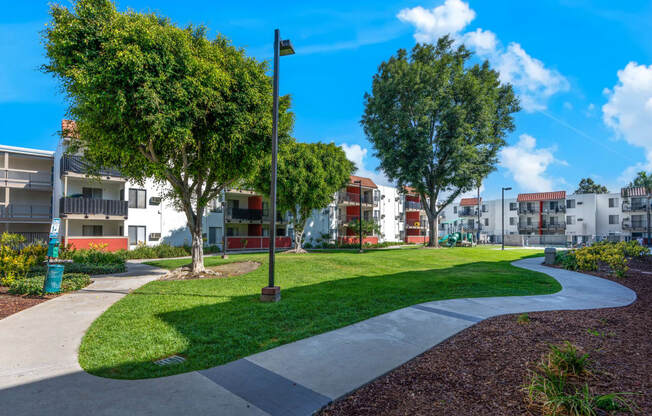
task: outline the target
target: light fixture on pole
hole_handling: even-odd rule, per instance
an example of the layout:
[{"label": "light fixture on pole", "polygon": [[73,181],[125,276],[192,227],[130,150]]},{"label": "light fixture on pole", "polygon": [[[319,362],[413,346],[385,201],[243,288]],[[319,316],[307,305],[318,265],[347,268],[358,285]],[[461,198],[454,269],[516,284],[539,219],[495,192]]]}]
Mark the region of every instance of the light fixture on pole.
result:
[{"label": "light fixture on pole", "polygon": [[505,210],[504,197],[505,191],[508,191],[512,189],[511,187],[502,187],[502,239],[501,237],[502,248],[500,249],[504,250],[505,245],[504,241],[505,235],[504,227],[505,229]]},{"label": "light fixture on pole", "polygon": [[269,236],[270,240],[269,247],[269,267],[268,286],[262,288],[261,293],[261,301],[268,302],[276,302],[280,300],[280,287],[275,285],[275,281],[274,277],[275,269],[276,225],[276,186],[277,164],[278,142],[278,118],[279,96],[279,56],[291,55],[295,53],[290,40],[281,40],[279,28],[274,30],[274,62],[273,85],[273,121],[272,144],[271,182],[270,203],[271,207]]}]

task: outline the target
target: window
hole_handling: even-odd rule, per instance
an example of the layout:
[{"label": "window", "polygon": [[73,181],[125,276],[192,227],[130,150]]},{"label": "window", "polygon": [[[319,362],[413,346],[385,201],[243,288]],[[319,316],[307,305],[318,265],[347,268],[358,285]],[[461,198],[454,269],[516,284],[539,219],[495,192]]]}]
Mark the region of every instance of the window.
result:
[{"label": "window", "polygon": [[262,201],[262,206],[263,216],[268,216],[270,215],[269,206],[269,201]]},{"label": "window", "polygon": [[485,226],[489,226],[489,219],[487,218],[484,219],[484,224]]},{"label": "window", "polygon": [[509,205],[509,210],[512,211],[516,211],[517,209],[517,203],[515,202],[511,202]]},{"label": "window", "polygon": [[566,218],[566,224],[569,225],[575,224],[575,216],[568,215]]},{"label": "window", "polygon": [[609,208],[614,208],[618,206],[618,198],[609,198]]},{"label": "window", "polygon": [[533,225],[532,224],[532,219],[531,217],[527,217],[526,225],[527,224],[529,226]]},{"label": "window", "polygon": [[485,204],[483,204],[482,207],[482,212],[487,212],[487,208]]},{"label": "window", "polygon": [[557,223],[557,218],[555,217],[550,217],[549,219],[549,223],[552,227],[552,225],[556,225]]},{"label": "window", "polygon": [[208,244],[211,245],[215,245],[219,242],[217,240],[218,230],[222,231],[221,230],[221,227],[209,227],[208,238]]},{"label": "window", "polygon": [[457,206],[454,206],[453,209],[454,214],[457,214],[458,210]]},{"label": "window", "polygon": [[570,200],[566,200],[566,208],[570,209],[575,208],[576,204],[576,201],[573,199],[568,199]]},{"label": "window", "polygon": [[611,225],[618,224],[619,222],[619,215],[609,215],[609,224]]},{"label": "window", "polygon": [[129,199],[128,208],[146,208],[146,190],[142,189],[129,189]]},{"label": "window", "polygon": [[509,224],[513,226],[514,225],[516,225],[516,217],[510,217],[509,220]]},{"label": "window", "polygon": [[549,204],[550,210],[553,211],[557,209],[558,207],[558,202],[556,201],[550,201]]},{"label": "window", "polygon": [[135,245],[141,242],[144,243],[146,242],[146,226],[128,226],[128,236],[130,245]]},{"label": "window", "polygon": [[102,225],[83,225],[82,228],[82,235],[85,236],[102,236],[103,234]]},{"label": "window", "polygon": [[95,199],[102,199],[102,189],[100,188],[95,188],[83,187],[82,189],[82,193],[84,198]]}]

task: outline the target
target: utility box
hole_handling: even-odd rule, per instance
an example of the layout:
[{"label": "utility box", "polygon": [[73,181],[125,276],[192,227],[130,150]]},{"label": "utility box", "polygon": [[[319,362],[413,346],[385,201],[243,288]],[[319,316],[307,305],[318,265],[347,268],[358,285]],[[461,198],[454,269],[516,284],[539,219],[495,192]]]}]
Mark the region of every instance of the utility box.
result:
[{"label": "utility box", "polygon": [[545,259],[544,264],[549,265],[553,265],[555,264],[556,256],[556,249],[551,247],[549,247],[544,249]]}]

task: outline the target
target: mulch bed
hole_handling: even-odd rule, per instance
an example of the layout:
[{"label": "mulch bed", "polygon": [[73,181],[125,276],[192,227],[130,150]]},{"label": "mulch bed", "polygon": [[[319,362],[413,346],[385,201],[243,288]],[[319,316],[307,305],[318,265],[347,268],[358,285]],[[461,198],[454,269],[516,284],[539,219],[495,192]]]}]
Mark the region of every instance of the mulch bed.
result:
[{"label": "mulch bed", "polygon": [[528,369],[533,367],[549,349],[549,345],[570,341],[588,353],[595,364],[595,377],[590,383],[598,393],[621,392],[635,392],[640,394],[631,397],[640,409],[640,415],[652,415],[652,274],[652,258],[630,264],[632,268],[623,280],[602,274],[600,276],[616,281],[636,291],[639,299],[628,307],[597,310],[529,313],[529,323],[518,323],[514,314],[489,319],[463,331],[393,371],[323,409],[320,415],[515,415],[538,415],[535,410],[527,408],[523,387]]},{"label": "mulch bed", "polygon": [[260,267],[261,263],[252,261],[247,261],[243,262],[238,262],[228,263],[217,266],[207,267],[205,272],[201,273],[192,273],[190,270],[190,266],[183,266],[172,271],[161,277],[160,280],[189,280],[200,279],[223,278],[236,276],[252,272]]},{"label": "mulch bed", "polygon": [[42,296],[25,296],[13,295],[8,293],[8,288],[0,285],[0,319],[4,318],[15,313],[50,299],[55,296],[40,297]]}]

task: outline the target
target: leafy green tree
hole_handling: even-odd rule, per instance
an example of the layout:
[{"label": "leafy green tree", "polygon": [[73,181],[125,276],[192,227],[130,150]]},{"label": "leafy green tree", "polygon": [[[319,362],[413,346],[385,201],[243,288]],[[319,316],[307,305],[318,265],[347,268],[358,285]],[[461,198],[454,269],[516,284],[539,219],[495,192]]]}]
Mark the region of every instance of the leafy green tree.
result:
[{"label": "leafy green tree", "polygon": [[590,193],[603,194],[608,193],[607,187],[596,183],[590,178],[583,178],[579,183],[578,189],[574,192],[577,194],[592,194]]},{"label": "leafy green tree", "polygon": [[644,171],[640,171],[635,178],[629,185],[631,187],[645,187],[648,193],[652,193],[652,172],[648,174]]},{"label": "leafy green tree", "polygon": [[454,48],[452,39],[446,36],[439,39],[436,45],[418,43],[409,54],[401,49],[387,61],[382,63],[373,79],[371,93],[365,94],[365,108],[361,123],[380,160],[380,167],[390,180],[396,181],[399,186],[412,186],[420,195],[428,218],[430,231],[429,246],[438,246],[438,217],[440,212],[462,193],[470,190],[483,178],[495,169],[498,151],[505,145],[505,134],[514,130],[513,113],[521,109],[510,84],[501,84],[498,73],[490,68],[488,62],[471,66],[468,62],[472,54],[463,46]]},{"label": "leafy green tree", "polygon": [[[363,238],[376,234],[380,234],[380,225],[376,221],[366,220],[362,219],[362,232]],[[359,219],[355,219],[346,224],[347,228],[355,231],[357,237],[359,232],[360,223]]]},{"label": "leafy green tree", "polygon": [[[336,192],[346,186],[355,168],[354,163],[348,160],[342,148],[332,143],[328,144],[320,143],[300,143],[292,140],[280,145],[277,166],[277,206],[279,211],[291,213],[290,219],[294,232],[295,253],[305,253],[302,247],[306,222],[314,210],[324,208],[332,202]],[[271,161],[265,161],[255,175],[252,182],[254,190],[269,196],[271,186],[270,179]]]},{"label": "leafy green tree", "polygon": [[[125,176],[139,184],[149,178],[169,189],[169,196],[184,210],[192,237],[192,271],[203,271],[202,218],[207,204],[225,188],[241,179],[270,153],[272,127],[272,90],[266,64],[246,56],[244,50],[235,47],[223,36],[208,40],[205,27],[178,27],[167,18],[151,13],[119,12],[110,0],[78,0],[71,10],[56,4],[50,10],[51,20],[43,33],[48,60],[42,69],[59,79],[69,101],[68,114],[77,122],[73,149],[83,149],[85,156],[93,166],[114,166]],[[281,110],[280,137],[288,136],[293,116]],[[284,98],[284,107],[289,106],[289,99]]]}]

